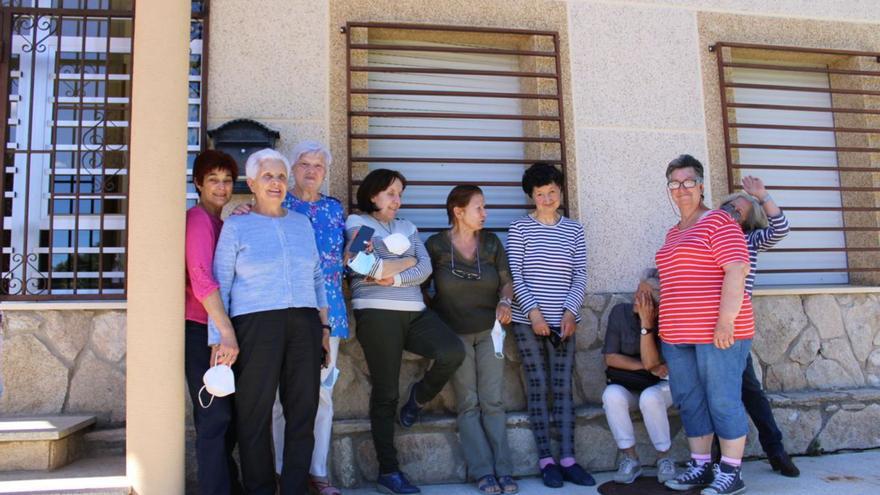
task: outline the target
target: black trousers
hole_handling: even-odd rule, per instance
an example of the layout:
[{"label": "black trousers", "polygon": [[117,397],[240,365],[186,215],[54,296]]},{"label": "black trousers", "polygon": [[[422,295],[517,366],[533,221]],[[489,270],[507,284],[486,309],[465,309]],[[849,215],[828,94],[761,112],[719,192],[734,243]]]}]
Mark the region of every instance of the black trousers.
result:
[{"label": "black trousers", "polygon": [[465,353],[461,339],[431,310],[417,311],[400,311],[373,309],[354,310],[357,323],[357,337],[363,349],[370,374],[372,387],[370,401],[371,430],[379,464],[379,473],[384,474],[399,470],[396,449],[394,445],[394,425],[399,397],[399,378],[403,351],[407,350],[433,360],[433,364],[415,388],[416,401],[423,404],[436,396],[462,363]]},{"label": "black trousers", "polygon": [[[196,434],[196,455],[198,471],[199,495],[225,495],[241,493],[238,468],[232,456],[236,436],[234,421],[234,395],[223,397],[215,397],[209,408],[201,408],[197,394],[203,385],[203,375],[211,365],[210,360],[211,349],[207,344],[207,325],[187,320],[185,324],[185,376],[193,407],[193,417]],[[207,403],[211,396],[205,391],[202,398]]]},{"label": "black trousers", "polygon": [[755,373],[751,356],[749,354],[742,380],[742,400],[748,414],[757,428],[762,448],[768,456],[778,455],[784,452],[784,447],[782,443],[782,434],[775,421],[769,402]]},{"label": "black trousers", "polygon": [[300,495],[308,492],[309,469],[314,443],[314,420],[318,404],[321,358],[322,329],[318,311],[314,308],[289,308],[241,315],[232,318],[240,350],[234,369],[236,376],[236,407],[238,439],[243,481],[246,493],[257,495],[274,495],[276,490],[274,463],[272,451],[271,418],[276,389],[280,391],[280,397],[286,421],[283,469],[281,475],[281,495]]}]

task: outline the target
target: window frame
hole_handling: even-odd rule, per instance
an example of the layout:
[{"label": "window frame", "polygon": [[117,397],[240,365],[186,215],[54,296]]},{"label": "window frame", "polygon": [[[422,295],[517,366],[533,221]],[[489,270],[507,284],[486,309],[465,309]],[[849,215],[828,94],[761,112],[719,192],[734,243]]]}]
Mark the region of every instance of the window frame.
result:
[{"label": "window frame", "polygon": [[[569,171],[568,155],[566,145],[563,78],[559,35],[557,31],[466,26],[377,22],[349,22],[341,29],[345,36],[345,67],[346,85],[345,100],[346,122],[346,193],[351,210],[356,210],[356,189],[361,181],[353,178],[354,164],[367,164],[394,161],[387,157],[353,156],[353,141],[389,139],[389,135],[370,136],[368,132],[354,133],[352,121],[358,117],[396,117],[395,112],[353,111],[352,100],[354,96],[368,96],[372,94],[416,94],[391,90],[375,91],[368,88],[354,88],[351,74],[362,72],[414,72],[419,70],[372,68],[366,65],[358,66],[352,64],[352,52],[360,50],[413,51],[507,55],[552,59],[553,72],[509,72],[523,78],[551,79],[556,86],[553,94],[541,91],[514,93],[497,93],[495,97],[503,95],[515,99],[554,102],[555,115],[529,115],[524,112],[510,119],[526,122],[555,122],[558,127],[555,138],[525,135],[516,142],[559,145],[558,158],[491,159],[432,158],[398,157],[400,163],[439,162],[466,164],[521,164],[524,169],[532,163],[540,161],[559,166],[565,172]],[[553,51],[479,47],[429,47],[418,45],[380,45],[352,42],[352,30],[365,28],[430,32],[452,34],[479,34],[503,36],[526,36],[549,38]],[[520,187],[519,182],[460,180],[408,181],[410,186],[452,186],[460,184],[483,186]],[[390,139],[430,141],[455,141],[451,136],[420,134],[399,136]],[[475,70],[431,69],[431,74],[496,75]],[[489,94],[448,91],[430,91],[431,96],[471,96],[494,97]],[[563,183],[563,193],[562,214],[569,215],[568,183]],[[461,135],[463,141],[505,141],[501,136],[497,138]],[[452,117],[437,113],[435,118],[479,118],[480,114],[457,113]],[[445,209],[445,204],[404,205],[404,209],[416,207],[422,209]],[[448,227],[419,225],[419,231],[427,233],[435,232]],[[487,208],[523,208],[517,205],[491,205]],[[491,231],[504,232],[507,228],[485,228]],[[563,182],[568,182],[567,172]]]},{"label": "window frame", "polygon": [[[808,126],[786,129],[782,126],[772,124],[760,125],[731,123],[730,112],[738,106],[730,101],[728,91],[737,88],[750,88],[748,84],[729,83],[724,70],[730,68],[757,68],[787,70],[798,72],[811,72],[872,77],[874,85],[880,83],[880,65],[875,70],[862,71],[825,67],[787,66],[772,62],[774,52],[776,60],[797,60],[796,57],[822,57],[839,61],[864,57],[871,58],[880,63],[880,52],[875,52],[718,41],[709,46],[709,51],[714,53],[717,72],[727,190],[728,194],[743,189],[735,180],[738,169],[789,170],[797,171],[819,170],[823,168],[793,165],[741,164],[735,157],[736,149],[749,147],[762,149],[832,151],[837,155],[837,171],[840,178],[840,186],[767,185],[768,191],[780,190],[801,191],[838,191],[841,195],[841,208],[832,208],[780,204],[783,211],[841,211],[843,227],[824,227],[792,225],[791,231],[842,231],[845,243],[843,248],[814,247],[775,249],[775,251],[798,253],[842,251],[846,254],[846,268],[816,268],[765,270],[758,269],[756,273],[820,273],[824,272],[847,273],[849,280],[848,285],[880,285],[880,258],[876,255],[880,250],[880,241],[873,241],[873,246],[854,246],[849,232],[880,232],[880,224],[875,220],[872,226],[847,226],[848,214],[861,212],[880,213],[876,200],[880,187],[857,187],[844,185],[844,173],[880,174],[880,165],[870,165],[872,151],[867,148],[840,146],[839,141],[842,133],[853,133],[867,135],[880,134],[880,126],[865,125],[861,130],[838,124],[838,114],[858,113],[880,115],[880,111],[864,102],[864,109],[841,106],[834,101],[834,95],[869,96],[880,96],[880,91],[870,91],[868,81],[862,81],[856,90],[840,88],[840,83],[830,84],[827,90],[812,88],[808,91],[827,93],[833,98],[831,107],[814,111],[831,113],[835,125],[820,130],[831,130],[835,136],[835,147],[823,147],[768,145],[745,145],[737,142],[735,135],[737,127],[785,130],[794,132],[811,130]],[[742,64],[731,61],[730,50],[744,50],[765,54],[770,62],[766,64]],[[841,153],[864,153],[869,165],[855,167],[842,165]],[[846,200],[859,193],[874,193],[874,206],[846,206]],[[765,108],[769,110],[785,110],[799,108],[791,105],[754,105],[750,108]],[[870,266],[865,266],[864,258],[857,253],[866,253]],[[777,86],[778,91],[791,90],[788,86]],[[774,89],[771,85],[763,88],[757,87],[751,89]],[[821,282],[807,284],[821,286]]]}]

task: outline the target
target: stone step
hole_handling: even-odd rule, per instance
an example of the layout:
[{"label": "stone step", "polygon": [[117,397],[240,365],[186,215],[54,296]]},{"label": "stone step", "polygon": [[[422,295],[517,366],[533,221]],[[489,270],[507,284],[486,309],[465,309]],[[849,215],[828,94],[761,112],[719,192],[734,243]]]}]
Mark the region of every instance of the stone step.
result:
[{"label": "stone step", "polygon": [[80,457],[82,452],[83,435],[97,420],[92,416],[31,416],[27,417],[18,417],[0,418],[0,472],[22,470],[53,470],[61,467]]},{"label": "stone step", "polygon": [[126,462],[124,456],[84,458],[54,471],[17,471],[0,473],[0,495],[21,495],[25,494],[42,495],[65,495],[72,494],[83,495],[130,495],[131,489],[125,476]]},{"label": "stone step", "polygon": [[[880,447],[880,389],[862,388],[839,390],[792,392],[768,394],[778,424],[783,433],[786,449],[792,454],[811,454]],[[425,416],[411,429],[396,428],[395,443],[401,468],[415,484],[464,483],[469,478],[454,416]],[[331,476],[340,488],[366,487],[377,476],[378,464],[373,446],[368,419],[334,420],[330,465]],[[603,409],[597,405],[584,405],[576,409],[575,448],[578,462],[592,471],[606,471],[616,469],[618,451],[607,424]],[[537,452],[527,413],[510,411],[507,416],[507,433],[515,476],[535,476],[539,473],[536,464]],[[672,408],[669,415],[673,444],[669,454],[680,462],[688,458],[687,441],[677,412]],[[644,465],[654,465],[656,454],[638,413],[633,411],[632,415],[636,428],[636,449]],[[751,424],[745,451],[746,458],[764,457],[755,427]],[[551,440],[551,448],[558,452],[558,442]]]}]

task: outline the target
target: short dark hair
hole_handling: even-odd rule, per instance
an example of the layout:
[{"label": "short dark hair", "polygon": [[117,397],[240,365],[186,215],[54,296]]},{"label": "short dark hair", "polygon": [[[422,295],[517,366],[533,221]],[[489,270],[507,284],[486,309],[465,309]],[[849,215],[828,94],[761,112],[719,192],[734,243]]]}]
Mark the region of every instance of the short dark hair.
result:
[{"label": "short dark hair", "polygon": [[201,186],[204,180],[205,176],[214,170],[219,170],[228,172],[235,181],[238,176],[238,166],[235,160],[227,153],[217,150],[205,150],[197,155],[194,161],[192,177],[193,183],[197,188]]},{"label": "short dark hair", "polygon": [[399,180],[404,190],[406,187],[406,179],[400,172],[388,169],[375,169],[366,176],[358,189],[356,196],[358,209],[365,213],[371,213],[378,210],[372,200],[373,197],[390,187],[394,180]]},{"label": "short dark hair", "polygon": [[449,224],[454,226],[454,208],[457,207],[464,208],[469,204],[473,196],[478,195],[484,195],[482,190],[480,187],[473,185],[458,185],[453,188],[447,196],[446,205],[446,210]]},{"label": "short dark hair", "polygon": [[700,180],[704,178],[704,168],[701,162],[689,154],[683,154],[669,162],[666,171],[666,178],[669,179],[672,172],[679,169],[688,168],[693,168]]},{"label": "short dark hair", "polygon": [[530,198],[534,188],[545,186],[551,184],[555,184],[562,190],[564,177],[562,172],[554,166],[548,163],[542,162],[536,162],[525,171],[522,177],[522,189]]}]

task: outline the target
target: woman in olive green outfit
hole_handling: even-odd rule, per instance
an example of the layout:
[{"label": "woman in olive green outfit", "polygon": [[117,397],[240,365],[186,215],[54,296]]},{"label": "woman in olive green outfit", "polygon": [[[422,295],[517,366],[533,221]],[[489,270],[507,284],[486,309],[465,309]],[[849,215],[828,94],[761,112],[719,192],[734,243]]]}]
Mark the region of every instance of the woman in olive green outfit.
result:
[{"label": "woman in olive green outfit", "polygon": [[484,195],[477,186],[457,186],[449,194],[446,205],[451,229],[434,235],[425,243],[432,262],[435,293],[431,306],[451,329],[456,332],[464,343],[466,357],[452,379],[458,410],[458,428],[470,476],[476,479],[479,490],[487,494],[511,494],[519,492],[512,475],[512,466],[506,432],[506,414],[503,401],[504,358],[496,356],[491,333],[496,319],[505,324],[511,320],[512,281],[503,244],[493,233],[481,231],[486,218]]}]

